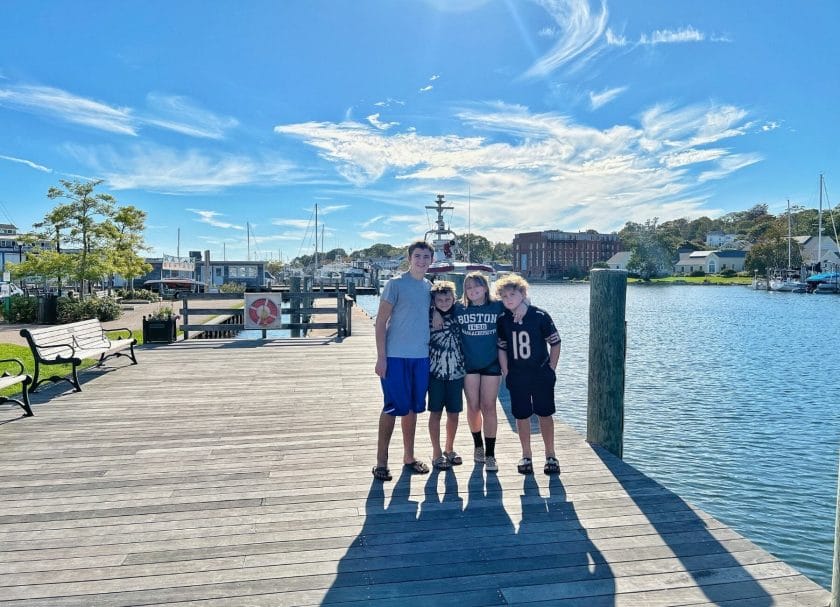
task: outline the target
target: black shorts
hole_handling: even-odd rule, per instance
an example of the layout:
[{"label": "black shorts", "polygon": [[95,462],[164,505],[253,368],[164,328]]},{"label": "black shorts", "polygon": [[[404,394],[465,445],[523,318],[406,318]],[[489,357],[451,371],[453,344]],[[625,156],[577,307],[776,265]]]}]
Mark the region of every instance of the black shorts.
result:
[{"label": "black shorts", "polygon": [[517,419],[527,419],[533,414],[544,417],[555,414],[554,388],[556,381],[556,373],[547,365],[533,370],[515,371],[507,375],[506,385],[510,393],[512,414]]},{"label": "black shorts", "polygon": [[428,411],[433,412],[440,412],[445,408],[448,413],[457,413],[463,411],[463,377],[451,380],[443,380],[430,375],[429,381],[428,394]]},{"label": "black shorts", "polygon": [[467,369],[466,374],[475,374],[487,376],[501,376],[501,369],[498,360],[497,360],[482,368],[478,369]]}]

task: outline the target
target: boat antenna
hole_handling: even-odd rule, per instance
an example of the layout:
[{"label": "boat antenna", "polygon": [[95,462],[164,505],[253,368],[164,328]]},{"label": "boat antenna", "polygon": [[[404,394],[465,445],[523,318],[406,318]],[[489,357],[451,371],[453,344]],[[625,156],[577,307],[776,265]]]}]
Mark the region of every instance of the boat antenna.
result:
[{"label": "boat antenna", "polygon": [[471,254],[470,250],[472,237],[471,230],[471,188],[469,183],[468,186],[468,226],[467,249],[467,262],[471,262]]}]

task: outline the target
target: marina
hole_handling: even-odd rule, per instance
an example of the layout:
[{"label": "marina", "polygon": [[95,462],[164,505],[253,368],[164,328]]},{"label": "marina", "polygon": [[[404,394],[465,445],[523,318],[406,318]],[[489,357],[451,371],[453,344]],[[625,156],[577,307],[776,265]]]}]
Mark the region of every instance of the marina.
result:
[{"label": "marina", "polygon": [[[42,391],[33,396],[34,418],[20,418],[17,411],[3,409],[0,421],[0,605],[375,605],[728,605],[827,605],[828,593],[782,561],[625,462],[587,444],[570,425],[557,424],[561,477],[516,474],[517,441],[509,426],[501,425],[497,453],[502,467],[496,476],[470,461],[446,473],[413,476],[394,465],[395,481],[383,484],[370,478],[381,395],[374,373],[373,323],[356,308],[353,336],[338,344],[332,339],[240,341],[206,339],[138,349],[139,365],[82,372],[83,393]],[[418,425],[418,455],[427,459],[423,423]],[[509,408],[502,394],[502,409],[509,418]]]}]

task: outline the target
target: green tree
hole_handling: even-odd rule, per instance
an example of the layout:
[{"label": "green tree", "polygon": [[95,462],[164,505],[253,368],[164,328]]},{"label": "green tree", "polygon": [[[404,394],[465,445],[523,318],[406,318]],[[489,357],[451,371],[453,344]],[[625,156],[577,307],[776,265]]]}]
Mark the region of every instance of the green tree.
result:
[{"label": "green tree", "polygon": [[53,212],[66,220],[65,224],[68,229],[68,242],[79,245],[80,251],[75,267],[74,276],[80,283],[83,298],[86,291],[85,284],[108,274],[109,266],[107,256],[103,251],[108,229],[102,226],[104,220],[111,218],[115,212],[116,199],[108,193],[94,193],[94,189],[101,184],[103,180],[96,180],[84,182],[60,180],[61,187],[50,187],[47,194],[49,199],[65,199],[69,201],[56,207]]},{"label": "green tree", "polygon": [[767,229],[760,240],[752,246],[745,259],[745,269],[763,275],[772,269],[797,268],[801,266],[802,260],[799,248],[794,242],[790,248],[790,267],[788,263],[788,248],[787,227],[785,222],[783,229],[780,220]]},{"label": "green tree", "polygon": [[493,245],[493,260],[500,262],[511,263],[513,259],[513,251],[511,243],[498,242]]},{"label": "green tree", "polygon": [[463,254],[468,257],[467,261],[479,263],[487,262],[493,260],[493,246],[487,238],[476,234],[468,233],[458,237],[458,241]]},{"label": "green tree", "polygon": [[665,231],[657,229],[658,217],[641,224],[627,224],[630,228],[624,237],[630,241],[631,255],[626,268],[632,272],[638,273],[643,280],[648,280],[659,275],[670,272],[676,249],[674,238],[678,238],[678,234],[669,234]]},{"label": "green tree", "polygon": [[148,273],[153,268],[137,253],[147,249],[143,239],[147,214],[143,211],[131,205],[127,205],[117,209],[111,218],[103,223],[102,230],[108,241],[107,248],[111,279],[109,289],[113,281],[114,275],[118,274],[125,278],[128,284],[133,284],[133,279]]}]

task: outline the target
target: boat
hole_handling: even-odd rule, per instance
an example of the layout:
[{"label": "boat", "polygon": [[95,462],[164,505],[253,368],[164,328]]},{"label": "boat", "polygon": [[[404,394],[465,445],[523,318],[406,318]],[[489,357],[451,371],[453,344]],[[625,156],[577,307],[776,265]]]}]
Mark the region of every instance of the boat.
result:
[{"label": "boat", "polygon": [[788,199],[788,260],[788,265],[786,269],[775,269],[768,278],[767,289],[771,291],[805,293],[807,289],[807,283],[801,281],[799,273],[795,271],[791,268],[792,254],[792,227],[790,211],[790,203]]},{"label": "boat", "polygon": [[439,280],[447,280],[455,283],[457,296],[462,293],[464,279],[469,272],[479,271],[489,276],[487,280],[492,280],[495,268],[486,264],[469,262],[459,244],[457,236],[446,224],[444,217],[444,211],[455,209],[451,206],[447,206],[444,194],[438,194],[433,204],[425,207],[436,212],[437,218],[433,229],[427,231],[424,240],[434,247],[433,261],[427,270],[427,278],[432,281]]},{"label": "boat", "polygon": [[840,292],[840,272],[826,272],[824,273],[816,274],[809,277],[806,280],[810,292],[822,294],[831,294]]}]

